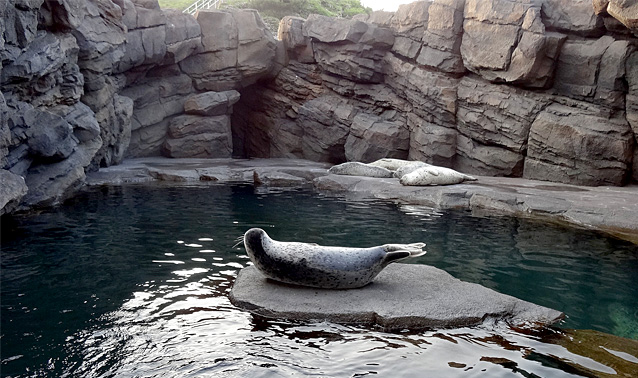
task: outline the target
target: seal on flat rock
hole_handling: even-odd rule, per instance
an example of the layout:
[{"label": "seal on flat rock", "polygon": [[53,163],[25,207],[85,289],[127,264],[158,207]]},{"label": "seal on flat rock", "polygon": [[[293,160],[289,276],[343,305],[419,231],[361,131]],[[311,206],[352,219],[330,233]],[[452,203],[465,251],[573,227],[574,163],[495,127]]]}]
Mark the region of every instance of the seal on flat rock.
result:
[{"label": "seal on flat rock", "polygon": [[421,167],[410,173],[406,174],[400,178],[400,184],[408,186],[444,185],[457,184],[466,181],[476,181],[477,179],[473,177],[448,168],[435,166],[428,166],[426,167]]},{"label": "seal on flat rock", "polygon": [[383,158],[368,164],[369,165],[385,168],[392,171],[396,171],[398,169],[407,165],[410,165],[414,163],[420,163],[422,162],[390,158]]},{"label": "seal on flat rock", "polygon": [[423,167],[431,166],[432,165],[419,161],[414,161],[409,164],[407,164],[401,167],[394,171],[394,177],[399,178],[399,179],[405,175]]},{"label": "seal on flat rock", "polygon": [[421,256],[427,252],[423,251],[424,243],[402,244],[388,244],[366,248],[358,248],[327,246],[321,246],[316,244],[297,242],[284,242],[272,240],[262,228],[251,228],[244,235],[243,239],[245,248],[249,257],[257,269],[265,276],[273,280],[291,284],[321,288],[334,289],[346,289],[362,287],[370,283],[388,264],[412,257]]},{"label": "seal on flat rock", "polygon": [[333,174],[342,175],[360,176],[382,178],[389,178],[393,177],[393,172],[385,168],[358,162],[347,162],[331,167],[328,172]]}]

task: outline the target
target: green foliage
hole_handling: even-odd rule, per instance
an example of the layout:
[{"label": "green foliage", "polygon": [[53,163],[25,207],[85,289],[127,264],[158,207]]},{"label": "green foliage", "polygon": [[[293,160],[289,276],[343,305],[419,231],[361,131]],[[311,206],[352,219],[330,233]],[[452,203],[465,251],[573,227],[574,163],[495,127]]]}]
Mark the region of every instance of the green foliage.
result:
[{"label": "green foliage", "polygon": [[257,9],[262,16],[268,16],[280,19],[286,16],[297,16],[305,18],[312,13],[335,17],[351,17],[357,14],[371,12],[371,9],[363,6],[359,0],[227,0],[222,7]]},{"label": "green foliage", "polygon": [[[311,13],[334,17],[342,17],[349,18],[357,14],[371,12],[372,10],[363,6],[359,0],[225,0],[220,8],[225,9],[256,9],[261,15],[269,29],[275,33],[277,32],[279,20],[286,16],[297,16],[307,18]],[[162,8],[170,8],[184,10],[196,0],[159,0],[159,3]]]},{"label": "green foliage", "polygon": [[192,4],[195,0],[158,0],[161,8],[167,8],[176,9],[181,11],[185,9]]}]

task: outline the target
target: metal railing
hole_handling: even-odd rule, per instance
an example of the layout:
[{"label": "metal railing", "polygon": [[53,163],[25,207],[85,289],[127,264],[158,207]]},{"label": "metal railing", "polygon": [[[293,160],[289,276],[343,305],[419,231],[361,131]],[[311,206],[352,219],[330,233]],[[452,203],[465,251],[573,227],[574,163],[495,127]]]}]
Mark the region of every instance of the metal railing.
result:
[{"label": "metal railing", "polygon": [[223,0],[197,0],[182,12],[187,13],[193,15],[199,10],[204,9],[208,9],[213,8],[218,9],[223,2]]}]

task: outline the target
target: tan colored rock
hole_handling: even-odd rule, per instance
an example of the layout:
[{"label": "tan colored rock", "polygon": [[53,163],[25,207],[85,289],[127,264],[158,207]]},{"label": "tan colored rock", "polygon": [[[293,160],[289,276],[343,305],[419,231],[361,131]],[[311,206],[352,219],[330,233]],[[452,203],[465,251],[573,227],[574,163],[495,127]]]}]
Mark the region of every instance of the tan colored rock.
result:
[{"label": "tan colored rock", "polygon": [[610,0],[607,9],[608,14],[617,19],[628,28],[633,31],[634,34],[638,33],[638,0]]},{"label": "tan colored rock", "polygon": [[598,36],[604,32],[604,28],[603,19],[595,9],[597,0],[543,0],[543,12],[545,25],[562,32],[590,36]]},{"label": "tan colored rock", "polygon": [[547,98],[531,92],[500,85],[492,84],[466,77],[461,80],[458,91],[457,129],[460,134],[455,168],[463,172],[483,175],[520,177],[523,173],[523,165],[529,133],[533,120],[549,102]]},{"label": "tan colored rock", "polygon": [[464,33],[460,51],[465,65],[468,69],[493,82],[507,82],[529,87],[542,88],[549,86],[552,80],[556,60],[559,55],[561,46],[565,38],[562,34],[547,32],[541,18],[541,5],[525,1],[518,2],[505,0],[468,0],[465,5]]}]

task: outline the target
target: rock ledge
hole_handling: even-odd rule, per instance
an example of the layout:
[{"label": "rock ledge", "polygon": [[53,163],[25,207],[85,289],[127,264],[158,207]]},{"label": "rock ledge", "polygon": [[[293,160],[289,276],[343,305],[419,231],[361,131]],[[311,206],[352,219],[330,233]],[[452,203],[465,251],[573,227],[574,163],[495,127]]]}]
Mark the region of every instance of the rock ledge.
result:
[{"label": "rock ledge", "polygon": [[347,290],[331,290],[301,287],[283,284],[267,279],[252,265],[240,271],[230,294],[231,303],[258,315],[270,318],[282,318],[307,321],[312,320],[382,326],[386,330],[445,328],[479,325],[487,321],[504,322],[515,325],[549,325],[563,318],[564,313],[493,291],[480,285],[461,281],[442,270],[431,266],[410,264],[392,264],[379,274],[373,283],[363,288]]}]

